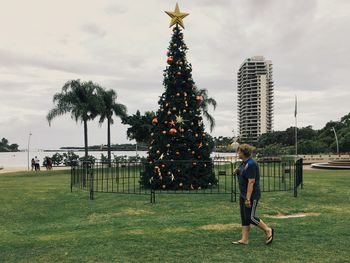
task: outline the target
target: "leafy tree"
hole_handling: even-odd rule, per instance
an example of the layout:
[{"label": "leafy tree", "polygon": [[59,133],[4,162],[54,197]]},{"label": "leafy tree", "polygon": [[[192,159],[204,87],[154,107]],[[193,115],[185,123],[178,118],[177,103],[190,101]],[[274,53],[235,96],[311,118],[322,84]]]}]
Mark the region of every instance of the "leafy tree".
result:
[{"label": "leafy tree", "polygon": [[125,105],[116,102],[117,98],[117,94],[114,90],[110,89],[111,90],[105,90],[101,88],[98,88],[97,91],[98,97],[101,103],[100,102],[99,112],[98,112],[100,117],[99,121],[101,125],[106,119],[107,121],[107,138],[108,156],[108,160],[111,160],[111,135],[110,126],[114,123],[113,116],[114,115],[121,118],[125,118],[127,116],[126,113],[127,110]]},{"label": "leafy tree", "polygon": [[56,153],[52,156],[51,160],[52,158],[52,160],[53,165],[60,166],[58,165],[62,164],[63,160],[63,155],[59,154],[60,153]]},{"label": "leafy tree", "polygon": [[84,136],[85,156],[88,156],[88,133],[87,122],[94,119],[98,114],[99,101],[96,95],[98,86],[91,81],[87,82],[82,82],[78,79],[79,80],[71,80],[66,82],[62,88],[62,92],[54,94],[53,101],[55,105],[53,109],[51,109],[47,115],[47,119],[50,126],[53,119],[58,116],[68,113],[70,113],[72,118],[77,122],[82,121],[84,125]]},{"label": "leafy tree", "polygon": [[76,154],[72,151],[68,151],[67,153],[63,153],[63,157],[64,159],[63,161],[64,165],[69,166],[74,166],[78,164],[79,157],[80,156]]},{"label": "leafy tree", "polygon": [[13,144],[9,145],[9,141],[5,138],[2,138],[1,142],[0,140],[0,152],[14,152],[18,151],[18,149],[19,145],[17,144]]},{"label": "leafy tree", "polygon": [[339,151],[342,152],[350,152],[350,128],[345,128],[347,129],[343,129],[340,133],[339,146]]},{"label": "leafy tree", "polygon": [[150,140],[150,136],[152,125],[152,120],[155,115],[155,113],[151,111],[145,112],[145,114],[141,115],[139,110],[137,110],[136,114],[131,115],[123,118],[122,123],[130,126],[132,126],[127,129],[127,137],[131,140],[136,140],[136,142],[143,143],[148,143]]},{"label": "leafy tree", "polygon": [[350,113],[348,113],[348,114],[342,117],[340,121],[344,126],[350,128]]},{"label": "leafy tree", "polygon": [[96,160],[96,158],[94,156],[90,155],[86,156],[84,156],[79,158],[79,161],[84,162],[88,162],[88,164],[90,163],[94,164]]}]

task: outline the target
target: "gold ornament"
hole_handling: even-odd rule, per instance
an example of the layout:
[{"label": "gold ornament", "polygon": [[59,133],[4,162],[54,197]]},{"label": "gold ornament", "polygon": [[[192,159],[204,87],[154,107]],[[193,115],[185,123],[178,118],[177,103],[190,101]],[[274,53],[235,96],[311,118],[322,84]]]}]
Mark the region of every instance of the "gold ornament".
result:
[{"label": "gold ornament", "polygon": [[184,120],[182,116],[180,115],[175,115],[176,119],[176,122],[180,124],[184,123]]},{"label": "gold ornament", "polygon": [[174,12],[169,11],[165,11],[165,13],[169,15],[171,18],[170,26],[168,27],[171,27],[176,24],[179,24],[183,29],[184,27],[184,25],[182,19],[183,19],[190,14],[188,13],[181,13],[179,7],[177,2],[176,5]]}]

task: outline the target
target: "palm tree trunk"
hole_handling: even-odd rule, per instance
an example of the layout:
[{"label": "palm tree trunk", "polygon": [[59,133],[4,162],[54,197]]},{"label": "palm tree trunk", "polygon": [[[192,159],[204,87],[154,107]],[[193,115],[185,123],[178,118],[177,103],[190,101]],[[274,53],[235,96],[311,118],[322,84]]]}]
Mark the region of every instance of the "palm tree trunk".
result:
[{"label": "palm tree trunk", "polygon": [[85,152],[85,156],[87,159],[88,155],[88,135],[87,124],[87,120],[82,121],[84,122],[84,136]]},{"label": "palm tree trunk", "polygon": [[108,120],[107,126],[108,124],[107,131],[107,139],[108,155],[108,161],[110,166],[111,162],[111,149],[110,136],[111,138],[110,131],[110,118],[108,118],[107,122]]}]

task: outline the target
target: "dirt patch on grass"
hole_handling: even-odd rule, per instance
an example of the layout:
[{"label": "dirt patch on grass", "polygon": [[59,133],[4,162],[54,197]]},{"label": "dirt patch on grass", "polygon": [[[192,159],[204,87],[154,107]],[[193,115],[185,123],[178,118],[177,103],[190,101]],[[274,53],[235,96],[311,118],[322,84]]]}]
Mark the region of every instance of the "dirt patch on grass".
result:
[{"label": "dirt patch on grass", "polygon": [[145,233],[145,231],[140,229],[135,229],[133,230],[129,230],[125,232],[126,234],[137,235],[144,235]]},{"label": "dirt patch on grass", "polygon": [[119,213],[117,214],[124,215],[147,215],[154,214],[154,212],[152,212],[140,209],[135,209],[129,208],[124,210],[123,210]]},{"label": "dirt patch on grass", "polygon": [[127,208],[129,209],[125,209],[119,212],[103,213],[93,213],[88,216],[88,219],[89,223],[97,223],[106,222],[110,220],[115,217],[123,216],[128,215],[126,216],[130,216],[147,215],[154,214],[154,212],[152,212],[140,209],[135,209]]},{"label": "dirt patch on grass", "polygon": [[208,224],[210,225],[205,225],[198,227],[198,229],[203,230],[211,230],[220,231],[232,229],[241,228],[241,225],[239,224]]},{"label": "dirt patch on grass", "polygon": [[295,218],[300,218],[310,216],[320,216],[320,213],[298,213],[296,214],[292,214],[286,215],[282,214],[274,215],[265,215],[264,217],[280,219]]},{"label": "dirt patch on grass", "polygon": [[65,234],[60,233],[62,234],[52,235],[43,235],[36,237],[41,241],[56,241],[66,239],[71,237],[71,234],[69,233],[63,233]]}]

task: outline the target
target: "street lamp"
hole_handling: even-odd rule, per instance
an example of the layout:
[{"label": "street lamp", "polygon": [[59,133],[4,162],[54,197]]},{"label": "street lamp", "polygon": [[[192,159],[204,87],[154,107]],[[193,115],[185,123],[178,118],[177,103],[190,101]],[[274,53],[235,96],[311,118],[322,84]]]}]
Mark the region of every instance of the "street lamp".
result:
[{"label": "street lamp", "polygon": [[335,136],[337,148],[337,153],[339,156],[339,147],[337,135],[334,127],[332,127],[331,130],[333,130]]},{"label": "street lamp", "polygon": [[28,141],[27,154],[27,158],[28,170],[29,172],[29,166],[30,168],[29,163],[29,154],[30,144],[30,140],[32,133],[30,132],[29,134]]}]

